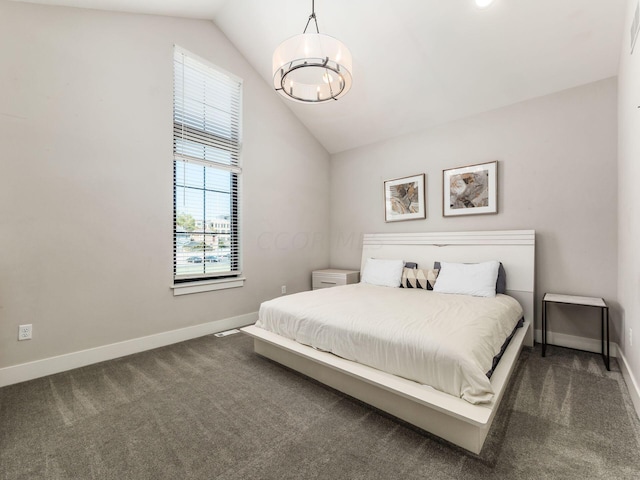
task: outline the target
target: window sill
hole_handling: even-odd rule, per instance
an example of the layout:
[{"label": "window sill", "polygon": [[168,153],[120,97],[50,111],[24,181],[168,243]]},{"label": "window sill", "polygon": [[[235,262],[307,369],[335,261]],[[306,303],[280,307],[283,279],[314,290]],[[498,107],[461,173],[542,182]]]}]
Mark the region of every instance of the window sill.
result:
[{"label": "window sill", "polygon": [[171,287],[175,296],[212,291],[226,289],[242,287],[246,279],[243,277],[237,277],[235,278],[230,278],[215,280],[210,280],[195,282],[176,284]]}]

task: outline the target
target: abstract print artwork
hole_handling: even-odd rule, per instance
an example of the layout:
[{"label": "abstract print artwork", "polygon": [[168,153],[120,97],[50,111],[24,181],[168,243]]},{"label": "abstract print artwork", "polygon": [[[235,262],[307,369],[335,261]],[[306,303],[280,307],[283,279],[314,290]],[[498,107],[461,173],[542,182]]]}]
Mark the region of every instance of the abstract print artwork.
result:
[{"label": "abstract print artwork", "polygon": [[497,161],[487,163],[443,170],[443,216],[453,216],[477,214],[497,213]]},{"label": "abstract print artwork", "polygon": [[425,174],[420,174],[414,176],[385,181],[384,183],[385,205],[385,221],[389,222],[416,219],[422,219],[426,218],[425,200]]}]

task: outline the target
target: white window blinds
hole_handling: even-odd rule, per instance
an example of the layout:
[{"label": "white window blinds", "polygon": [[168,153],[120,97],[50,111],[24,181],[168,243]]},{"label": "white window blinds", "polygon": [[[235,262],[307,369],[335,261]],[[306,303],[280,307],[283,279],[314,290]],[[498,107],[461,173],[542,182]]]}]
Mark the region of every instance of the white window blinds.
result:
[{"label": "white window blinds", "polygon": [[241,274],[240,209],[240,182],[242,173],[240,160],[241,136],[242,81],[179,47],[175,47],[174,54],[174,264],[174,283],[222,277],[232,277]]}]

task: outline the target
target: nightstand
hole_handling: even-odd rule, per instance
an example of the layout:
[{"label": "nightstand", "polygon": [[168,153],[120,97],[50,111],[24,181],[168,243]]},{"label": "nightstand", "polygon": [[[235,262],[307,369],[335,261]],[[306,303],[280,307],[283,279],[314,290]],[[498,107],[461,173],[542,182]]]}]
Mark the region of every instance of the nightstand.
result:
[{"label": "nightstand", "polygon": [[542,325],[542,356],[544,357],[546,353],[547,338],[547,303],[553,303],[575,305],[599,308],[601,311],[601,340],[602,356],[607,370],[610,370],[609,333],[609,308],[603,298],[593,297],[586,297],[548,293],[543,296]]},{"label": "nightstand", "polygon": [[324,269],[320,270],[312,271],[312,289],[315,290],[323,288],[328,288],[343,285],[358,283],[359,281],[359,276],[360,272],[355,270],[331,269]]}]

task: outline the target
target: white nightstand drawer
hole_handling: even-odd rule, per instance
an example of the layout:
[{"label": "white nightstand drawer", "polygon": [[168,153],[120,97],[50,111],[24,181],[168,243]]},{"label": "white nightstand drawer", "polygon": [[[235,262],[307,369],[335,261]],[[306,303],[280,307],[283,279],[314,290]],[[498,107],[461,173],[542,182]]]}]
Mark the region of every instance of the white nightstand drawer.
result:
[{"label": "white nightstand drawer", "polygon": [[328,288],[343,285],[351,284],[359,282],[359,271],[351,270],[329,269],[325,269],[323,270],[317,270],[312,273],[312,287],[314,290],[324,288]]}]

